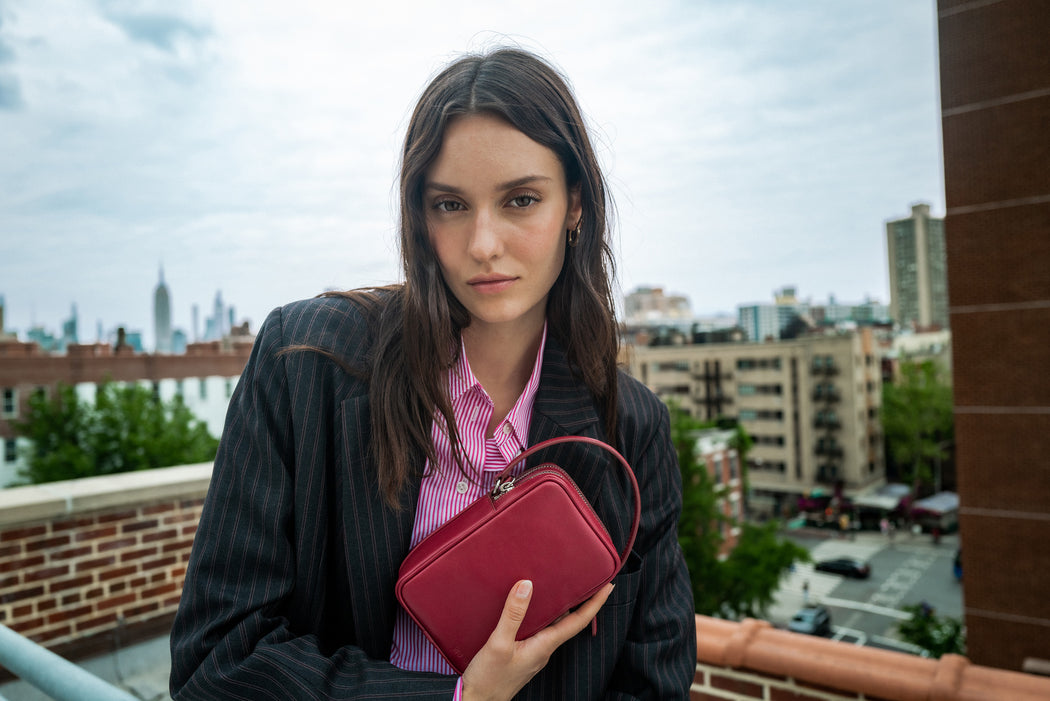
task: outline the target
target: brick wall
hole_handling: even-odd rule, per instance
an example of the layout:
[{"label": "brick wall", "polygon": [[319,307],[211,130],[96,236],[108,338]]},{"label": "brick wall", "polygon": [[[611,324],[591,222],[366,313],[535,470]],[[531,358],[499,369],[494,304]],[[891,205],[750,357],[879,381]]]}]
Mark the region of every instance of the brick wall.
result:
[{"label": "brick wall", "polygon": [[49,648],[73,649],[91,639],[122,625],[132,632],[155,620],[161,627],[169,624],[178,604],[190,549],[201,511],[210,465],[186,466],[13,489],[0,490],[0,623]]},{"label": "brick wall", "polygon": [[130,508],[122,508],[0,530],[0,622],[40,644],[56,645],[111,629],[120,621],[131,626],[159,616],[173,614],[178,604],[186,566],[203,499],[171,500]]},{"label": "brick wall", "polygon": [[691,701],[811,701],[880,701],[874,697],[854,692],[837,691],[797,682],[793,678],[779,679],[755,672],[743,671],[699,663],[690,696]]},{"label": "brick wall", "polygon": [[1046,595],[1050,558],[1050,479],[1046,459],[1050,421],[1050,273],[1050,57],[1045,45],[1050,31],[1050,4],[1042,0],[1001,0],[997,2],[938,0],[939,52],[946,207],[945,223],[953,352],[954,416],[961,538],[965,545],[965,618],[968,652],[976,662],[1011,669],[1050,665],[1050,597]]}]

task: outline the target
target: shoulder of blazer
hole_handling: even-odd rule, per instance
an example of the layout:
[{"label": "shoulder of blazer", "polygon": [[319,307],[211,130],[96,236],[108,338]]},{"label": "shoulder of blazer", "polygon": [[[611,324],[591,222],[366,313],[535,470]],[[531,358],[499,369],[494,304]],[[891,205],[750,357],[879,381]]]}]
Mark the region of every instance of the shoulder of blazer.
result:
[{"label": "shoulder of blazer", "polygon": [[[359,302],[348,296],[337,295],[321,296],[289,303],[279,309],[281,329],[281,346],[286,347],[304,346],[320,350],[341,364],[352,366],[360,366],[367,361],[376,336],[374,325],[393,297],[393,293],[381,293],[365,303]],[[370,305],[370,310],[366,310],[365,304]]]}]

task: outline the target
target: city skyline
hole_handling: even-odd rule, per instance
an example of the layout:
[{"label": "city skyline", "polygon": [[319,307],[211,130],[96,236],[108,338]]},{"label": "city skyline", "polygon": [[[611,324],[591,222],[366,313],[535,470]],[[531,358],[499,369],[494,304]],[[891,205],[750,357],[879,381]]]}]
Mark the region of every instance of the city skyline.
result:
[{"label": "city skyline", "polygon": [[[30,331],[56,332],[59,339],[71,321],[76,321],[77,343],[111,342],[119,328],[142,339],[143,351],[153,352],[155,345],[155,321],[152,317],[140,325],[125,323],[110,323],[103,319],[91,320],[81,319],[77,311],[78,304],[73,300],[68,316],[57,320],[36,320],[30,327],[16,328],[6,322],[10,309],[6,306],[4,295],[0,290],[0,305],[4,310],[4,332],[17,335],[20,341],[32,340]],[[233,327],[248,322],[251,333],[255,334],[261,321],[236,314],[236,305],[223,303],[220,288],[215,294],[211,303],[212,315],[203,317],[203,325],[199,323],[201,305],[195,301],[189,306],[191,322],[185,326],[169,321],[171,334],[182,334],[184,343],[215,340],[230,332]],[[781,303],[777,298],[783,289],[794,289],[793,285],[771,290],[767,301],[740,301],[730,309],[713,313],[702,313],[692,308],[692,300],[684,296],[692,315],[680,319],[724,321],[729,318],[736,320],[742,309],[748,306],[773,306]],[[844,300],[832,293],[823,299],[809,295],[792,301],[790,309],[833,306],[846,308],[876,303],[886,306],[882,300],[867,298],[859,300]],[[622,310],[627,297],[651,289],[667,289],[658,283],[623,291],[618,303],[617,321],[630,323],[630,315]],[[151,306],[147,313],[154,313],[152,308],[158,286],[157,282],[147,294]],[[168,299],[174,296],[166,278],[162,280]],[[221,318],[222,330],[212,329],[212,323]],[[159,352],[170,352],[159,348]]]},{"label": "city skyline", "polygon": [[396,161],[411,105],[430,75],[459,52],[510,43],[538,51],[565,71],[579,96],[616,201],[615,250],[621,293],[646,285],[689,296],[698,315],[731,312],[736,304],[764,300],[786,283],[820,298],[889,300],[883,224],[925,201],[937,217],[944,213],[934,3],[906,1],[843,3],[824,0],[793,6],[749,0],[731,3],[533,3],[528,12],[471,1],[452,11],[410,2],[400,11],[321,2],[309,13],[271,2],[129,6],[60,0],[60,12],[15,0],[0,7],[0,124],[13,138],[0,140],[0,290],[7,302],[7,326],[24,331],[34,321],[57,325],[76,301],[82,320],[139,328],[153,347],[150,295],[160,261],[171,289],[172,327],[191,328],[191,304],[204,308],[219,287],[256,329],[271,308],[330,289],[389,283],[400,279],[396,240]]}]

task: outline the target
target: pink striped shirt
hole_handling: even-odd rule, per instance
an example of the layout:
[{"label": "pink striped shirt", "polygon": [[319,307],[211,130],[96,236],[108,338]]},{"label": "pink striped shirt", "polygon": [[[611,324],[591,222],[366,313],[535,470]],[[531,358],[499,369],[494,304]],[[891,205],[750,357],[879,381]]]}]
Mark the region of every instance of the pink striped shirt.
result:
[{"label": "pink striped shirt", "polygon": [[[485,437],[494,409],[493,402],[472,372],[465,350],[462,345],[458,360],[448,373],[448,390],[463,451],[465,467],[474,479],[464,478],[454,461],[442,421],[434,420],[431,433],[439,463],[436,470],[428,461],[421,486],[411,541],[411,548],[471,503],[493,488],[496,476],[526,447],[534,399],[539,383],[546,333],[545,325],[531,375],[522,393],[506,417],[496,427],[492,438]],[[404,610],[398,607],[390,659],[392,664],[405,670],[437,672],[450,675],[455,673]],[[460,689],[458,685],[455,698],[459,698]],[[475,466],[483,466],[479,475]]]}]

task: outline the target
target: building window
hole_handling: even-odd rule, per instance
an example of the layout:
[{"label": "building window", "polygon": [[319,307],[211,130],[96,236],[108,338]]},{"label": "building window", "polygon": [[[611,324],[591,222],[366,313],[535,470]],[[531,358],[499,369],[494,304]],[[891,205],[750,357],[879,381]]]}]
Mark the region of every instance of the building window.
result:
[{"label": "building window", "polygon": [[783,412],[779,410],[768,410],[740,409],[738,415],[738,420],[745,421],[764,420],[779,421],[783,421]]},{"label": "building window", "polygon": [[207,399],[207,389],[206,378],[199,378],[199,399],[203,400]]},{"label": "building window", "polygon": [[232,395],[233,383],[230,378],[226,378],[225,383],[225,395],[227,399],[230,399]]},{"label": "building window", "polygon": [[176,380],[176,387],[175,392],[176,396],[180,399],[184,397],[184,382],[181,378]]},{"label": "building window", "polygon": [[13,388],[3,388],[2,413],[3,418],[17,418],[18,412],[17,391]]},{"label": "building window", "polygon": [[16,461],[17,457],[17,445],[15,439],[5,439],[4,444],[4,461],[8,463],[12,463]]}]

